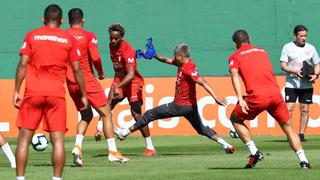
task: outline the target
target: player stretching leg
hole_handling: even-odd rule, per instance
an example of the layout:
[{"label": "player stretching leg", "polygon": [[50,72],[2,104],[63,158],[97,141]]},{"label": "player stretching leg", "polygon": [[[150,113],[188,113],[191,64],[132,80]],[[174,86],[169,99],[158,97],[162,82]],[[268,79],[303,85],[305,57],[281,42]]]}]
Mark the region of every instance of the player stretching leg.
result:
[{"label": "player stretching leg", "polygon": [[[292,126],[289,120],[290,119],[290,115],[283,99],[280,93],[273,71],[272,65],[270,62],[268,54],[264,49],[250,45],[250,38],[245,30],[238,30],[233,35],[233,41],[237,49],[229,58],[229,68],[234,89],[239,101],[231,115],[231,120],[242,141],[245,143],[250,152],[249,161],[245,167],[246,168],[253,168],[257,162],[263,159],[263,153],[258,150],[253,141],[249,128],[244,124],[244,120],[252,120],[260,113],[265,110],[278,122],[289,141],[291,147],[296,153],[300,162],[300,167],[306,169],[311,168],[305,155],[299,138]],[[241,77],[245,85],[247,96],[244,98],[242,97],[240,76]]]},{"label": "player stretching leg", "polygon": [[[103,89],[94,75],[91,64],[93,64],[99,75],[99,79],[104,79],[104,75],[103,71],[95,34],[87,31],[83,29],[84,21],[82,9],[74,8],[69,11],[68,15],[71,28],[66,31],[74,37],[78,44],[81,54],[80,65],[84,75],[86,95],[91,106],[95,109],[96,109],[103,121],[103,128],[109,150],[108,160],[111,161],[127,162],[129,159],[121,155],[117,150],[113,131],[112,116],[110,108],[107,105],[107,99]],[[85,133],[89,124],[93,117],[91,107],[81,111],[82,106],[80,92],[78,87],[72,75],[72,71],[68,71],[67,84],[70,94],[78,110],[81,114],[81,119],[78,125],[75,145],[72,151],[74,158],[74,164],[78,166],[83,166],[82,155],[82,144]]]},{"label": "player stretching leg", "polygon": [[161,119],[180,116],[184,116],[191,124],[196,131],[201,135],[205,136],[221,144],[227,153],[233,153],[235,149],[233,147],[220,137],[218,136],[216,132],[208,127],[204,126],[201,120],[198,110],[196,98],[196,84],[199,84],[201,86],[213,97],[217,104],[224,106],[227,103],[225,99],[221,99],[216,95],[214,91],[208,83],[200,75],[197,71],[195,63],[190,59],[190,51],[188,45],[184,44],[180,44],[174,48],[174,54],[175,58],[170,58],[162,56],[157,55],[156,59],[160,61],[168,64],[173,65],[178,67],[175,97],[173,102],[159,106],[147,111],[139,121],[129,128],[124,129],[116,128],[115,132],[121,140],[130,134],[138,129],[147,126],[151,122],[157,119]]},{"label": "player stretching leg", "polygon": [[11,168],[16,168],[16,162],[15,157],[10,147],[10,146],[3,135],[0,132],[0,145],[1,149],[4,153],[10,162],[11,164]]},{"label": "player stretching leg", "polygon": [[[142,116],[141,107],[143,103],[142,93],[144,81],[137,68],[136,57],[135,51],[129,43],[123,39],[125,34],[125,29],[123,25],[119,24],[112,24],[109,28],[110,42],[109,46],[110,50],[110,55],[115,73],[113,81],[109,95],[109,101],[108,106],[112,109],[121,101],[126,98],[129,102],[131,109],[131,113],[135,120],[140,120]],[[156,154],[156,151],[154,147],[151,139],[150,132],[148,126],[139,128],[142,135],[145,139],[146,145],[144,156],[152,156]]]}]

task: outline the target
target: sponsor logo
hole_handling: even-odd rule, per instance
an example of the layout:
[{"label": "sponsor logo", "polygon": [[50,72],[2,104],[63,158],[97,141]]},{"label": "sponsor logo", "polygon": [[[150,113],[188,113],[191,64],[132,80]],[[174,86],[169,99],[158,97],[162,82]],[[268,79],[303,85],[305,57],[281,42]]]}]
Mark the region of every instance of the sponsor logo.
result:
[{"label": "sponsor logo", "polygon": [[191,76],[196,77],[198,74],[198,72],[196,71],[192,73],[191,72]]},{"label": "sponsor logo", "polygon": [[254,52],[265,52],[265,50],[256,48],[254,48],[244,51],[240,52],[240,55],[243,55],[248,54]]},{"label": "sponsor logo", "polygon": [[56,36],[44,35],[35,35],[34,38],[34,40],[47,41],[51,41],[60,43],[67,44],[68,42],[69,41],[65,38],[61,38]]},{"label": "sponsor logo", "polygon": [[73,37],[78,40],[83,39],[83,36],[81,35],[74,35]]},{"label": "sponsor logo", "polygon": [[97,44],[98,43],[97,39],[94,38],[91,40],[92,44]]},{"label": "sponsor logo", "polygon": [[128,63],[133,63],[134,62],[134,58],[128,58]]}]

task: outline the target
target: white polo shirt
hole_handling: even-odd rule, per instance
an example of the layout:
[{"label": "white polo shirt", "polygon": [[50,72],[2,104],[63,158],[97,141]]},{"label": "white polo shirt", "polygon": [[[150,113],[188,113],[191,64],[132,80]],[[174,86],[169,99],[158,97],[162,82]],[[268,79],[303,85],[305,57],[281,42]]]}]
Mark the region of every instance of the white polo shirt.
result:
[{"label": "white polo shirt", "polygon": [[[301,70],[304,61],[307,61],[307,63],[314,66],[315,65],[319,63],[320,63],[320,59],[316,50],[314,46],[308,43],[306,43],[304,47],[300,47],[295,44],[294,42],[291,42],[284,45],[281,55],[280,60],[280,62],[287,62],[288,66],[289,67],[295,70]],[[313,87],[312,82],[311,82],[304,78],[295,77],[294,78],[292,73],[286,73],[286,83],[285,87],[289,88],[304,89],[312,88]]]}]

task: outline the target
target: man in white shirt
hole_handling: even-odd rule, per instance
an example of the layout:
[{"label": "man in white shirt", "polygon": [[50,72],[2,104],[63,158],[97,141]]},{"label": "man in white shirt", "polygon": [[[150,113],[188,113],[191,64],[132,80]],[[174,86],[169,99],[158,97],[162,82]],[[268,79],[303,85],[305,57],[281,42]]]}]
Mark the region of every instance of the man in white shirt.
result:
[{"label": "man in white shirt", "polygon": [[[280,59],[281,65],[282,70],[286,72],[285,97],[286,104],[289,111],[292,120],[292,113],[294,109],[297,98],[300,106],[300,124],[299,135],[301,142],[306,141],[304,134],[307,127],[309,116],[309,105],[312,104],[313,84],[319,75],[320,67],[320,59],[316,50],[314,46],[306,42],[308,29],[302,25],[297,25],[294,30],[295,41],[287,43],[283,48]],[[305,62],[309,65],[314,68],[314,73],[311,75],[304,75],[301,69],[303,68]]]}]

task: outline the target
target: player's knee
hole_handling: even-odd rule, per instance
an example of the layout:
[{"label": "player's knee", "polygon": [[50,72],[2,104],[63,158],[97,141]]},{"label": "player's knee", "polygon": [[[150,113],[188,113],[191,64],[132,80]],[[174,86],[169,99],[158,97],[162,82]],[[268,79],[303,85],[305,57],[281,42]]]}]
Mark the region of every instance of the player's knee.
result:
[{"label": "player's knee", "polygon": [[141,115],[142,111],[141,110],[142,103],[139,101],[135,102],[134,102],[130,104],[131,108],[131,111],[134,116],[134,114]]},{"label": "player's knee", "polygon": [[301,108],[300,110],[301,114],[309,114],[309,108]]},{"label": "player's knee", "polygon": [[81,116],[81,119],[85,121],[91,121],[91,120],[93,117],[93,113],[91,108],[89,108],[85,110],[80,112]]}]

